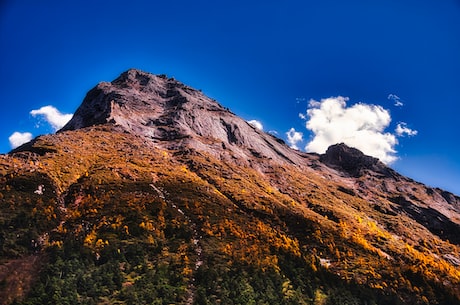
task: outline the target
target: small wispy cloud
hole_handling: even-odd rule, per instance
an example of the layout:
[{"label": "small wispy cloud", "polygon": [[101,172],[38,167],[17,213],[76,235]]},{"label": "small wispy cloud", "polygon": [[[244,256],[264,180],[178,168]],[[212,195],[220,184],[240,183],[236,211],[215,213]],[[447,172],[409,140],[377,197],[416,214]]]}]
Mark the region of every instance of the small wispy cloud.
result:
[{"label": "small wispy cloud", "polygon": [[246,122],[250,123],[249,124],[258,129],[262,131],[263,130],[263,126],[261,122],[257,120],[250,120]]},{"label": "small wispy cloud", "polygon": [[32,140],[33,136],[30,132],[19,132],[15,131],[9,138],[8,137],[10,145],[12,149],[19,147],[19,146]]},{"label": "small wispy cloud", "polygon": [[298,143],[303,141],[303,133],[301,132],[296,131],[294,128],[291,128],[287,133],[286,131],[287,141],[290,147],[297,150],[299,149],[297,145]]},{"label": "small wispy cloud", "polygon": [[72,118],[73,114],[65,114],[61,113],[56,107],[49,105],[48,106],[44,106],[39,109],[30,111],[30,114],[35,117],[38,116],[42,116],[45,121],[49,124],[50,124],[54,132],[60,129]]},{"label": "small wispy cloud", "polygon": [[395,129],[395,133],[399,136],[414,136],[418,134],[418,131],[407,127],[407,123],[403,122],[399,122],[401,123],[398,123]]},{"label": "small wispy cloud", "polygon": [[400,97],[394,94],[389,94],[387,98],[388,99],[393,101],[394,102],[394,106],[399,107],[405,106],[404,105],[404,104]]},{"label": "small wispy cloud", "polygon": [[306,101],[306,98],[304,97],[297,97],[296,100],[297,105],[298,104],[302,103]]}]

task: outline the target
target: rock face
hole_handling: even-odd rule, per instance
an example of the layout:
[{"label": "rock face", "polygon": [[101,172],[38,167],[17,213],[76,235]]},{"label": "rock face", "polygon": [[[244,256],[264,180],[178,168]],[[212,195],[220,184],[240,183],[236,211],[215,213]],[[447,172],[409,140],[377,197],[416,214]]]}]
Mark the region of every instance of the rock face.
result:
[{"label": "rock face", "polygon": [[280,162],[297,163],[302,161],[295,151],[291,150],[278,139],[257,129],[216,102],[200,92],[166,76],[158,76],[137,70],[131,69],[112,82],[102,82],[89,92],[73,117],[60,131],[71,130],[108,123],[114,124],[129,132],[146,137],[161,145],[178,148],[187,146],[206,151],[224,158],[230,157],[243,160],[255,157],[260,157],[274,159]]},{"label": "rock face", "polygon": [[384,174],[387,176],[392,175],[394,172],[376,158],[365,155],[359,150],[355,148],[349,147],[343,143],[330,146],[327,150],[325,154],[321,155],[320,160],[328,166],[336,168],[349,174],[354,177],[359,177],[363,175],[365,171],[372,171],[378,173]]}]

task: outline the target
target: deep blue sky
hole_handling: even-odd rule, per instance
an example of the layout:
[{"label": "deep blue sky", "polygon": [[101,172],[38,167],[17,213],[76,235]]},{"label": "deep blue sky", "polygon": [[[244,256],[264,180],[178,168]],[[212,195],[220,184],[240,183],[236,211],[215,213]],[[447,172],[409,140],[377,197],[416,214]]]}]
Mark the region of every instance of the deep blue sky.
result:
[{"label": "deep blue sky", "polygon": [[[313,135],[305,127],[305,121],[299,118],[298,113],[305,113],[310,99],[319,100],[333,96],[349,97],[348,106],[358,102],[379,105],[390,112],[392,120],[387,132],[392,132],[397,123],[402,121],[419,133],[415,136],[398,138],[399,144],[395,146],[399,160],[390,165],[401,173],[429,185],[441,187],[460,195],[460,143],[459,139],[460,77],[460,0],[422,1],[192,1],[0,1],[0,123],[0,154],[10,150],[8,138],[14,131],[31,132],[34,136],[52,131],[42,123],[40,128],[36,128],[37,121],[29,111],[51,104],[64,113],[73,113],[89,90],[99,82],[112,80],[125,70],[132,67],[158,74],[166,74],[203,91],[245,119],[258,119],[267,131],[275,130],[281,138],[292,127],[304,134],[304,141],[298,145],[303,149]],[[404,107],[395,107],[392,100],[387,99],[389,94],[398,95],[404,103]]]}]

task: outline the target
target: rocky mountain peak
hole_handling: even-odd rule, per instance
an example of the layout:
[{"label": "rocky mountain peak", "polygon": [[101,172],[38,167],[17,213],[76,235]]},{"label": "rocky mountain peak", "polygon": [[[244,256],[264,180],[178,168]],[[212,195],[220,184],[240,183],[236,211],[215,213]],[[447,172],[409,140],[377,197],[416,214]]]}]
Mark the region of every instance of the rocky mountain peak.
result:
[{"label": "rocky mountain peak", "polygon": [[394,172],[390,169],[378,159],[371,156],[366,155],[356,148],[350,147],[343,143],[338,143],[340,144],[331,145],[327,150],[325,154],[321,155],[320,160],[327,165],[345,172],[354,177],[358,177],[362,175],[366,169],[375,172],[380,173],[390,177]]},{"label": "rocky mountain peak", "polygon": [[[206,107],[211,110],[224,110],[218,103],[206,98],[196,90],[186,86],[172,78],[162,75],[158,76],[135,69],[130,69],[111,82],[101,82],[96,87],[89,91],[81,105],[77,110],[74,116],[62,130],[73,130],[91,126],[109,123],[121,126],[127,131],[160,139],[170,139],[172,135],[166,135],[162,129],[153,131],[151,127],[164,125],[165,116],[172,117],[174,113],[195,106]],[[183,106],[188,102],[195,105]]]},{"label": "rocky mountain peak", "polygon": [[111,82],[103,82],[99,84],[89,92],[73,117],[61,131],[72,130],[103,124],[112,124],[130,133],[143,136],[159,145],[181,148],[186,147],[209,152],[220,157],[244,160],[254,158],[268,158],[280,162],[297,163],[302,161],[298,153],[290,149],[280,140],[270,135],[258,130],[214,100],[206,96],[200,91],[187,86],[176,80],[163,75],[155,75],[134,69],[130,69]]}]

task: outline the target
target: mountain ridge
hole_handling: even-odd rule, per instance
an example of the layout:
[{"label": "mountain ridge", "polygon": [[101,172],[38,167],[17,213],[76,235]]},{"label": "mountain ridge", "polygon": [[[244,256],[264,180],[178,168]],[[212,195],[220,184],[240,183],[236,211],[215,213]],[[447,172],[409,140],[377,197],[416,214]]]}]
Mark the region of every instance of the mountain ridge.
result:
[{"label": "mountain ridge", "polygon": [[[182,146],[183,141],[188,146],[213,153],[229,149],[235,159],[257,156],[275,159],[280,162],[286,161],[296,163],[302,162],[298,154],[281,144],[279,139],[258,130],[222,106],[216,101],[207,97],[200,92],[185,85],[172,78],[164,76],[157,76],[131,68],[111,83],[103,82],[90,91],[72,118],[61,130],[71,130],[103,123],[110,123],[119,126],[127,131],[142,135],[159,144]],[[229,152],[224,152],[221,156],[227,156]]]},{"label": "mountain ridge", "polygon": [[[201,150],[221,157],[231,154],[233,162],[239,158],[273,160],[282,164],[294,164],[301,167],[309,164],[314,167],[324,165],[357,178],[364,174],[364,170],[380,174],[386,177],[401,178],[402,176],[376,158],[364,154],[359,150],[340,143],[333,145],[323,154],[317,158],[318,154],[306,153],[291,149],[280,139],[268,133],[261,131],[249,124],[221,105],[217,101],[206,96],[201,92],[165,75],[156,75],[133,68],[123,73],[112,82],[103,82],[90,90],[73,117],[59,132],[108,123],[120,127],[125,131],[146,137],[159,145],[166,144],[165,148],[181,149],[185,147]],[[460,200],[455,194],[442,191],[454,204]]]},{"label": "mountain ridge", "polygon": [[44,304],[48,303],[109,304],[322,304],[460,304],[460,197],[443,190],[429,187],[401,175],[377,160],[343,144],[332,145],[325,154],[309,154],[292,150],[279,139],[258,130],[200,92],[169,78],[131,69],[112,82],[101,83],[89,92],[70,122],[55,135],[41,136],[0,157],[0,294],[0,304]]}]

